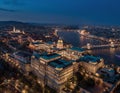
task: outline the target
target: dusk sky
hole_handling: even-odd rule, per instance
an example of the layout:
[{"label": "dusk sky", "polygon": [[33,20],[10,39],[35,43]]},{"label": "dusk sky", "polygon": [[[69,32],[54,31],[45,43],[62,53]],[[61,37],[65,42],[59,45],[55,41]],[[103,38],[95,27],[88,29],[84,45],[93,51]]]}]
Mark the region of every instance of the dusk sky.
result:
[{"label": "dusk sky", "polygon": [[120,25],[120,0],[0,0],[0,21],[17,21],[30,22],[45,23],[49,23],[66,24],[99,24],[116,25]]}]

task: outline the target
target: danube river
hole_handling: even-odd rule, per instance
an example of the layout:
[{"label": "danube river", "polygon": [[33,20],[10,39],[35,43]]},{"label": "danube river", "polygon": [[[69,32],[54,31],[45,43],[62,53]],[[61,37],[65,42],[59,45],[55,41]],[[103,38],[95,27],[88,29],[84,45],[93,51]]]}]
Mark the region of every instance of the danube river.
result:
[{"label": "danube river", "polygon": [[[62,38],[64,41],[69,43],[73,45],[73,46],[80,47],[84,46],[88,43],[95,44],[93,45],[98,44],[96,45],[101,44],[103,43],[103,42],[93,39],[88,38],[81,36],[76,32],[71,32],[59,31],[58,34],[58,36]],[[113,64],[120,65],[120,56],[119,58],[115,55],[120,55],[120,48],[99,48],[101,49],[97,49],[89,50],[89,51],[91,54],[99,56],[105,59],[105,63],[108,64]]]}]

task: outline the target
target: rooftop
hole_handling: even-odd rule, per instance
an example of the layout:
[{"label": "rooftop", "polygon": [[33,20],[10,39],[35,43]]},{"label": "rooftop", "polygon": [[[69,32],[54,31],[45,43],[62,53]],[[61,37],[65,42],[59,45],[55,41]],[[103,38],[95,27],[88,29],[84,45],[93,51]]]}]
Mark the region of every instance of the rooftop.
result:
[{"label": "rooftop", "polygon": [[40,42],[36,41],[38,42],[32,42],[32,44],[42,44],[44,43]]},{"label": "rooftop", "polygon": [[101,58],[99,57],[94,56],[90,55],[87,55],[82,57],[81,56],[80,61],[88,62],[92,62],[95,63],[100,61]]},{"label": "rooftop", "polygon": [[34,57],[38,59],[42,56],[47,55],[47,52],[38,53],[36,52],[32,54],[34,55],[32,56],[36,56]]},{"label": "rooftop", "polygon": [[114,69],[112,68],[104,68],[100,70],[105,71],[110,73],[114,73]]},{"label": "rooftop", "polygon": [[10,57],[16,59],[20,62],[24,64],[29,64],[30,62],[30,56],[29,58],[25,58],[25,60],[23,60],[19,57],[15,57],[14,55],[9,55]]},{"label": "rooftop", "polygon": [[18,51],[20,52],[17,52],[14,54],[20,56],[25,57],[31,57],[32,54],[31,54],[27,52],[26,52]]},{"label": "rooftop", "polygon": [[42,54],[34,54],[35,58],[39,59],[41,55]]},{"label": "rooftop", "polygon": [[55,68],[64,68],[69,66],[73,64],[71,63],[74,61],[68,61],[61,59],[57,60],[47,63],[49,64],[47,65],[49,65]]},{"label": "rooftop", "polygon": [[73,47],[69,49],[76,51],[81,52],[85,51],[84,50],[84,49],[77,47]]},{"label": "rooftop", "polygon": [[60,57],[60,55],[55,53],[54,54],[50,54],[41,56],[41,58],[48,60],[58,57]]},{"label": "rooftop", "polygon": [[54,43],[50,41],[46,42],[46,44],[48,44],[53,45]]}]

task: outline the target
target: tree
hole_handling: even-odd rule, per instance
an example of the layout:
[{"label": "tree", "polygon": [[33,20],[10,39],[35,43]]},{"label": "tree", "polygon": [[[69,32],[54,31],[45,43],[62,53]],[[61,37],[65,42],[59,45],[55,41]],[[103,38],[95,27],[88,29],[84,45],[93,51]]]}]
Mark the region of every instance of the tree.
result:
[{"label": "tree", "polygon": [[68,88],[70,88],[70,83],[71,82],[67,81],[65,86]]},{"label": "tree", "polygon": [[87,81],[88,86],[92,86],[92,88],[95,84],[95,80],[91,78],[88,78]]},{"label": "tree", "polygon": [[78,80],[76,75],[74,75],[73,78],[73,83],[76,83],[77,81]]}]

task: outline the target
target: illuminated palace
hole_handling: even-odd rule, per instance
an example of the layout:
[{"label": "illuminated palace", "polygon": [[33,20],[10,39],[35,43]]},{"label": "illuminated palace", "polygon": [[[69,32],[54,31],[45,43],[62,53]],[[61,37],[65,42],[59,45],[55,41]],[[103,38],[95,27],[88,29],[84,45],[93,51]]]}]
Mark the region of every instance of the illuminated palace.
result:
[{"label": "illuminated palace", "polygon": [[33,71],[38,77],[38,79],[40,83],[42,86],[46,85],[50,86],[50,87],[55,89],[59,92],[60,92],[62,88],[63,88],[65,83],[68,79],[72,77],[73,73],[74,65],[75,67],[74,63],[76,62],[72,61],[69,61],[62,58],[61,57],[60,55],[56,54],[50,54],[46,55],[40,56],[38,58],[37,54],[36,56],[32,56],[31,62],[31,66],[33,70]]},{"label": "illuminated palace", "polygon": [[43,87],[46,85],[52,88],[57,90],[58,93],[62,93],[62,89],[65,87],[65,83],[71,78],[72,78],[73,74],[78,71],[79,67],[84,67],[87,72],[95,74],[96,73],[98,69],[104,66],[104,61],[102,58],[90,55],[88,55],[84,49],[77,47],[65,47],[62,40],[58,40],[58,41],[56,44],[51,42],[48,42],[34,41],[28,46],[33,49],[34,52],[33,52],[32,56],[29,54],[25,52],[21,51],[16,52],[12,54],[9,54],[8,58],[4,58],[7,59],[12,62],[8,62],[10,63],[13,63],[17,67],[23,71],[28,73],[32,71],[38,78],[38,83],[42,85]]},{"label": "illuminated palace", "polygon": [[[72,47],[70,48],[65,48],[55,52],[49,53],[48,52],[44,53],[34,53],[31,59],[31,67],[34,74],[37,75],[38,79],[38,82],[43,86],[47,85],[52,88],[57,90],[59,92],[57,93],[61,93],[61,90],[64,86],[67,81],[67,80],[71,78],[75,72],[77,72],[81,64],[85,69],[91,73],[96,73],[98,69],[104,66],[104,60],[101,58],[93,56],[89,56],[85,54],[86,52],[86,51],[80,48],[76,47]],[[57,45],[56,46],[57,48]],[[47,49],[46,50],[47,52]]]},{"label": "illuminated palace", "polygon": [[84,67],[86,71],[87,71],[90,73],[96,74],[96,73],[100,67],[101,69],[104,65],[104,61],[102,58],[90,55],[88,55],[86,51],[84,49],[77,47],[65,47],[62,40],[61,39],[56,43],[50,42],[34,41],[30,43],[29,48],[33,49],[33,54],[30,54],[26,52],[22,51],[18,51],[14,53],[12,53],[8,55],[3,55],[4,58],[9,61],[9,63],[14,65],[15,66],[21,71],[27,74],[32,71],[37,77],[38,83],[44,87],[46,85],[58,91],[58,93],[62,93],[62,89],[65,87],[65,83],[71,78],[72,78],[73,74],[78,71],[79,67]]}]

